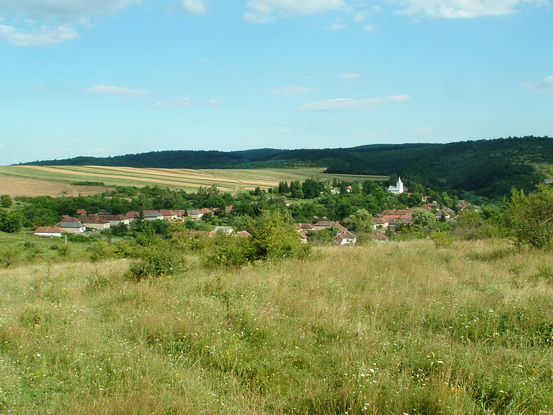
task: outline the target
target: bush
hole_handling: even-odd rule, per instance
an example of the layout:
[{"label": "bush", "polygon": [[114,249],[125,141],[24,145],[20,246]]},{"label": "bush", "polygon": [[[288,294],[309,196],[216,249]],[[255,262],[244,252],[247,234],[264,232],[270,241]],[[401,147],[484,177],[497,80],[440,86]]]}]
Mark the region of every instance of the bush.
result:
[{"label": "bush", "polygon": [[132,264],[129,271],[131,278],[137,281],[150,277],[161,277],[174,274],[184,267],[184,259],[181,254],[173,250],[167,246],[158,246],[144,249],[140,257],[140,259]]},{"label": "bush", "polygon": [[111,258],[113,253],[112,249],[107,242],[103,241],[98,241],[87,247],[90,254],[90,258],[91,262],[97,262],[101,260],[105,260]]},{"label": "bush", "polygon": [[214,237],[204,258],[204,263],[207,267],[211,268],[219,266],[236,267],[245,265],[254,259],[253,250],[253,246],[249,238],[245,237],[239,237],[220,233]]},{"label": "bush", "polygon": [[264,212],[258,218],[250,220],[247,226],[247,231],[252,235],[251,238],[253,260],[277,259],[290,257],[303,258],[309,256],[310,252],[310,247],[302,242],[294,226],[291,218],[278,211],[273,212]]},{"label": "bush", "polygon": [[445,248],[451,246],[454,240],[452,236],[447,233],[443,231],[435,231],[430,235],[430,239],[434,242],[436,248]]},{"label": "bush", "polygon": [[6,245],[0,247],[0,263],[4,265],[7,269],[8,268],[15,264],[20,260],[21,256],[21,246],[13,245]]},{"label": "bush", "polygon": [[522,191],[513,190],[511,200],[508,205],[508,217],[516,237],[520,243],[525,243],[537,248],[553,248],[553,187],[543,184],[537,186],[535,191],[527,195]]}]

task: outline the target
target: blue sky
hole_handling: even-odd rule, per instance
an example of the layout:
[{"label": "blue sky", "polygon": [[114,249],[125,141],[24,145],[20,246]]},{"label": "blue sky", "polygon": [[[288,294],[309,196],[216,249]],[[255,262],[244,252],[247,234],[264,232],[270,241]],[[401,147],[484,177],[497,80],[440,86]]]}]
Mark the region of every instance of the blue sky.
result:
[{"label": "blue sky", "polygon": [[85,155],[104,156],[160,150],[238,150],[258,148],[312,148],[345,147],[376,143],[445,142],[528,135],[553,135],[553,3],[549,0],[123,0],[0,0],[0,165]]}]

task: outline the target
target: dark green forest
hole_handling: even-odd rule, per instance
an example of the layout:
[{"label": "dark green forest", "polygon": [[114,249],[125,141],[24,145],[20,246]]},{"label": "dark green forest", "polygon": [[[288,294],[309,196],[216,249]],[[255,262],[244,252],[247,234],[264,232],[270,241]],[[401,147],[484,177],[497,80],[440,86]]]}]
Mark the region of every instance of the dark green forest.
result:
[{"label": "dark green forest", "polygon": [[150,168],[232,169],[312,166],[325,167],[327,173],[393,175],[414,180],[434,189],[458,194],[467,199],[482,197],[497,199],[508,195],[513,187],[528,191],[545,178],[545,171],[553,162],[553,138],[527,136],[438,144],[367,145],[349,148],[280,150],[276,149],[259,149],[233,152],[172,150],[98,158],[94,157],[78,157],[70,159],[37,161],[24,164],[39,165],[93,165]]}]

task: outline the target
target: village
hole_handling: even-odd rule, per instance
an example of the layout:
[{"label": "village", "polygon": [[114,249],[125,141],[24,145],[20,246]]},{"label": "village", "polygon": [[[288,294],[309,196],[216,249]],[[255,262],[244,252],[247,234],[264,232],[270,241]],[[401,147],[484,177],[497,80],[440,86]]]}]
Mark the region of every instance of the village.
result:
[{"label": "village", "polygon": [[[223,208],[169,209],[130,211],[125,214],[113,214],[102,210],[90,215],[85,209],[78,209],[75,216],[63,215],[56,226],[40,226],[28,233],[43,237],[62,237],[66,235],[79,235],[90,236],[99,234],[103,231],[109,231],[115,227],[121,226],[128,227],[138,221],[163,221],[176,224],[183,224],[187,222],[198,222],[208,217],[219,217],[223,209],[226,216],[232,213],[234,206],[230,205]],[[370,238],[377,242],[387,242],[394,233],[398,227],[410,226],[415,222],[414,215],[417,208],[432,213],[436,221],[449,222],[455,222],[456,211],[432,200],[430,196],[424,196],[420,202],[425,202],[418,207],[403,209],[387,209],[370,218]],[[326,217],[314,216],[311,223],[303,222],[295,222],[295,228],[302,243],[307,243],[315,236],[322,231],[331,234],[332,238],[329,242],[338,245],[349,245],[356,244],[359,238],[352,228],[350,218],[345,218],[341,221],[335,220],[330,220]],[[248,232],[228,225],[218,225],[207,231],[195,231],[196,235],[202,232],[212,237],[220,232],[229,235],[248,237]],[[389,186],[385,191],[396,196],[408,192],[400,177],[395,186]],[[469,202],[461,200],[457,204],[457,213],[472,205]],[[331,189],[331,194],[336,194],[341,191],[336,187]],[[352,186],[346,186],[345,193],[351,193]],[[291,203],[283,202],[288,208]],[[369,229],[365,229],[365,234]]]}]

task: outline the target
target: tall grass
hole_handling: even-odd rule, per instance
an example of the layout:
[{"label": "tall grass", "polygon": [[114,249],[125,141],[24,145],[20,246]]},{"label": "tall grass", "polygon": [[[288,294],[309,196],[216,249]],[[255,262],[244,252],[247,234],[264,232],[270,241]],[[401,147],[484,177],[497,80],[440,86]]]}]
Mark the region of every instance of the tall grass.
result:
[{"label": "tall grass", "polygon": [[430,240],[353,247],[323,247],[310,260],[273,262],[231,270],[209,270],[192,257],[180,274],[135,282],[127,277],[130,260],[103,262],[22,266],[0,271],[0,414],[94,414],[405,414],[544,414],[553,412],[553,307],[553,257],[538,251],[515,251],[502,242],[456,242],[453,246],[436,249]]}]

